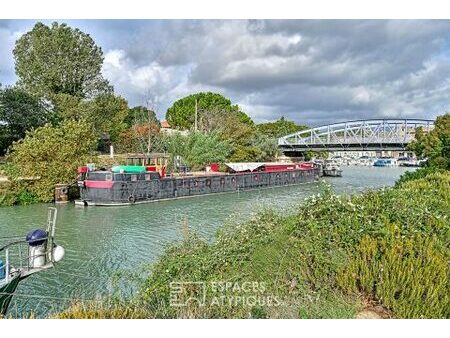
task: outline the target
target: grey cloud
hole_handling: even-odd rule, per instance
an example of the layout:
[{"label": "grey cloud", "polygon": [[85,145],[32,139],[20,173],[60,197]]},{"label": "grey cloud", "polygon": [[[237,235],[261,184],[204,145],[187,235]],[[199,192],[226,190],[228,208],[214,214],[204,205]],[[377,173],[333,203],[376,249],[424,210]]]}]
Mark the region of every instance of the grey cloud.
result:
[{"label": "grey cloud", "polygon": [[[178,98],[200,90],[213,90],[224,94],[243,107],[257,121],[273,120],[283,115],[296,121],[315,125],[349,119],[380,117],[434,117],[448,108],[450,83],[449,20],[424,21],[380,20],[171,20],[76,20],[67,22],[90,34],[103,49],[107,60],[103,72],[115,87],[117,93],[127,98],[132,105],[140,104],[148,98],[158,103],[159,117]],[[4,41],[1,30],[10,32],[32,28],[33,21],[10,21],[6,23],[0,20],[0,43]],[[0,82],[4,81],[6,71],[11,75],[11,60],[4,64],[0,59]],[[113,58],[121,55],[120,62]]]}]

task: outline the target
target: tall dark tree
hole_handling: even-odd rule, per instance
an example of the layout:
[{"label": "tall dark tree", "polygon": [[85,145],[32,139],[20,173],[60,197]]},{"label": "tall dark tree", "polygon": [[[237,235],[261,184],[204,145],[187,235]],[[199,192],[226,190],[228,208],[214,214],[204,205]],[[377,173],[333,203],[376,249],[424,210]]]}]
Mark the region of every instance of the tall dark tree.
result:
[{"label": "tall dark tree", "polygon": [[0,90],[0,155],[5,154],[8,147],[14,142],[24,137],[27,131],[43,125],[51,120],[51,115],[44,101],[34,96],[19,88],[13,87],[7,87]]},{"label": "tall dark tree", "polygon": [[78,97],[85,98],[93,97],[100,93],[110,92],[112,88],[102,76],[101,71],[103,60],[103,52],[89,35],[77,29],[72,28],[65,24],[52,23],[50,27],[39,22],[32,29],[17,40],[14,50],[15,68],[18,79],[18,84],[29,92],[37,95],[49,97],[53,94],[67,94]]}]

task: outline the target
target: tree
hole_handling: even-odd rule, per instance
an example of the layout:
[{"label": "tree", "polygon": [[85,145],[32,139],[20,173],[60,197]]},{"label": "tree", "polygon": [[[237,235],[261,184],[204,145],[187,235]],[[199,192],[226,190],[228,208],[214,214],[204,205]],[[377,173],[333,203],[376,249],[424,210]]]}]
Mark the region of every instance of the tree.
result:
[{"label": "tree", "polygon": [[95,147],[97,139],[92,130],[92,126],[88,123],[84,121],[67,121],[56,127],[52,126],[48,124],[44,126],[27,133],[25,138],[13,144],[7,158],[8,162],[8,176],[23,189],[20,185],[24,178],[31,179],[31,183],[26,185],[28,192],[34,196],[40,201],[45,202],[52,201],[55,184],[62,183],[71,183],[75,180],[77,167],[86,163]]},{"label": "tree", "polygon": [[428,165],[446,169],[450,169],[450,114],[447,113],[437,118],[434,125],[434,129],[427,133],[425,133],[421,127],[416,129],[415,140],[408,147],[408,149],[413,150],[419,158],[428,158]]},{"label": "tree", "polygon": [[236,116],[237,119],[241,122],[249,125],[253,125],[253,121],[244,113],[240,111],[238,105],[232,105],[231,101],[220,94],[209,92],[200,92],[202,93],[193,94],[178,100],[167,110],[166,117],[167,120],[172,127],[180,129],[193,129],[195,122],[195,107],[197,101],[197,110],[198,114],[197,119],[199,121],[207,114],[220,112]]},{"label": "tree", "polygon": [[252,140],[252,146],[258,148],[258,155],[252,160],[257,161],[272,161],[279,155],[280,151],[279,151],[277,139],[269,137],[263,134],[256,133]]},{"label": "tree", "polygon": [[84,99],[67,94],[55,94],[53,97],[53,106],[55,118],[58,122],[71,120],[80,121],[84,120],[91,123],[94,133],[99,139],[99,143],[98,150],[105,152],[109,152],[109,145],[119,140],[120,136],[127,128],[126,120],[129,114],[128,103],[124,98],[110,94],[103,94],[91,99]]},{"label": "tree", "polygon": [[149,122],[153,122],[159,125],[160,125],[160,123],[156,116],[155,112],[143,106],[135,106],[135,107],[128,109],[128,113],[124,120],[128,127],[132,127],[133,125],[145,123]]},{"label": "tree", "polygon": [[124,131],[128,125],[124,122],[128,112],[128,103],[124,98],[110,94],[98,95],[95,99],[81,103],[82,118],[93,124],[94,129],[98,135],[106,134],[110,137],[111,141],[117,140],[120,133]]},{"label": "tree", "polygon": [[308,129],[308,127],[304,125],[297,125],[295,122],[287,120],[282,116],[280,119],[274,122],[262,123],[257,125],[257,129],[262,133],[270,137],[277,138],[284,136],[303,130]]},{"label": "tree", "polygon": [[117,152],[128,153],[128,152],[137,153],[148,154],[152,152],[164,152],[164,138],[160,131],[160,126],[154,122],[149,123],[135,124],[120,134],[118,139],[115,143],[115,148]]},{"label": "tree", "polygon": [[74,120],[79,121],[84,120],[91,123],[97,136],[107,135],[113,141],[117,140],[118,136],[127,128],[126,120],[129,113],[127,101],[122,97],[111,94],[105,94],[99,95],[92,99],[86,100],[67,94],[58,94],[54,96],[54,107],[56,114],[60,121]]},{"label": "tree", "polygon": [[144,154],[148,154],[152,152],[159,152],[163,150],[163,135],[160,134],[160,123],[156,116],[155,112],[143,106],[137,106],[129,109],[124,121],[127,127],[119,136],[119,137],[115,144],[117,151],[122,152],[136,152]]},{"label": "tree", "polygon": [[53,94],[66,94],[82,98],[94,97],[100,93],[112,93],[112,88],[107,81],[101,76],[101,69],[104,57],[101,48],[97,46],[90,36],[76,28],[74,29],[65,24],[59,24],[55,22],[49,27],[38,21],[32,29],[17,40],[13,51],[15,62],[15,67],[19,85],[29,92],[37,95],[49,97]]},{"label": "tree", "polygon": [[172,157],[172,164],[175,156],[180,156],[186,164],[190,166],[194,170],[203,168],[207,165],[214,162],[224,162],[231,150],[230,146],[227,141],[222,140],[217,133],[211,133],[193,132],[186,136],[176,133],[167,137],[166,144],[166,148]]},{"label": "tree", "polygon": [[51,121],[52,117],[48,105],[42,100],[32,95],[17,87],[7,87],[0,90],[0,155],[4,155],[8,147],[14,142],[24,137],[26,132],[40,126],[42,126],[46,123]]}]

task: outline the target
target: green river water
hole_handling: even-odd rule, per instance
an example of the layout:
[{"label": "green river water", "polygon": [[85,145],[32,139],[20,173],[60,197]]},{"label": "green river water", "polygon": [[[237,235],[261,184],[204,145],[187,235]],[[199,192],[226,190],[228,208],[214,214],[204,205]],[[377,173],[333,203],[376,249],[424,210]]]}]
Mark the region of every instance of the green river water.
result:
[{"label": "green river water", "polygon": [[[19,285],[10,307],[9,315],[13,317],[28,317],[32,312],[34,316],[42,317],[65,308],[70,304],[72,299],[95,299],[103,295],[120,292],[128,296],[136,287],[136,282],[130,281],[131,274],[145,276],[142,267],[152,263],[161,255],[168,244],[181,240],[183,236],[183,223],[187,220],[190,231],[194,231],[204,238],[213,241],[217,229],[227,222],[243,222],[259,210],[269,207],[288,212],[305,198],[322,190],[320,183],[313,183],[296,186],[273,188],[237,193],[203,196],[178,200],[157,202],[126,207],[75,207],[72,203],[58,207],[58,215],[56,235],[57,243],[63,246],[66,251],[65,259],[53,269],[35,275],[24,281]],[[356,193],[367,189],[393,185],[400,175],[408,169],[401,168],[344,167],[342,178],[325,178],[331,185],[334,191],[341,194]],[[45,228],[45,224],[48,204],[0,208],[0,237],[25,234],[31,229],[39,227]],[[126,277],[119,279],[119,274]]]}]

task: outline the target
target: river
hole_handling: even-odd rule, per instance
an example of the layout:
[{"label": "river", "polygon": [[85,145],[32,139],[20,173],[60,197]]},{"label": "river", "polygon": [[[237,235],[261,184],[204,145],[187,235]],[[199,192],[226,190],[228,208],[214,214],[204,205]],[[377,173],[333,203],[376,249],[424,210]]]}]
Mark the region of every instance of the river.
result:
[{"label": "river", "polygon": [[[143,267],[155,261],[163,252],[166,246],[183,238],[183,224],[188,224],[190,231],[194,231],[202,237],[210,241],[214,240],[216,230],[226,222],[243,222],[259,210],[267,207],[288,211],[307,197],[321,191],[320,183],[313,183],[296,186],[274,188],[245,192],[194,197],[189,199],[155,202],[147,204],[124,207],[76,207],[72,204],[58,206],[58,215],[56,235],[57,243],[63,246],[66,251],[65,259],[53,269],[34,275],[20,284],[10,306],[9,315],[13,317],[43,317],[67,307],[73,299],[95,299],[101,296],[119,291],[128,296],[135,288],[136,282],[128,280],[134,275],[143,276]],[[345,194],[360,192],[367,189],[393,185],[406,168],[344,167],[342,178],[324,178],[329,182],[336,193]],[[48,205],[37,205],[0,208],[0,236],[25,235],[31,229],[39,227],[45,229],[45,224]]]}]

